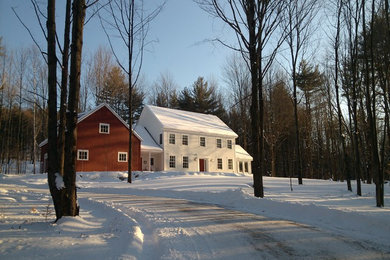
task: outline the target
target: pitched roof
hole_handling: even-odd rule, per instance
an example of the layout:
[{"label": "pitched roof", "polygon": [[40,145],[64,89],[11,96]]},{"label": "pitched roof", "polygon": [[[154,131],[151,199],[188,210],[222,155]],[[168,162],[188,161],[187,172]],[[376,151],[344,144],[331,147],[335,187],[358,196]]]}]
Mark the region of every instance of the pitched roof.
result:
[{"label": "pitched roof", "polygon": [[134,130],[141,136],[141,151],[152,152],[162,152],[163,150],[156,142],[152,137],[145,127],[140,125],[136,125]]},{"label": "pitched roof", "polygon": [[253,157],[239,145],[237,143],[235,146],[235,154],[237,159],[251,160],[252,162],[253,158]]},{"label": "pitched roof", "polygon": [[[96,112],[102,108],[105,107],[122,123],[125,127],[129,129],[129,127],[127,123],[106,103],[102,103],[93,109],[89,111],[83,112],[78,114],[78,119],[77,124],[84,120],[88,117]],[[138,139],[142,141],[142,139],[140,135],[133,129],[133,133]],[[48,139],[46,139],[40,143],[39,146],[40,147],[44,146],[48,141]]]},{"label": "pitched roof", "polygon": [[[78,114],[78,119],[77,123],[79,123],[94,113],[99,110],[103,107],[106,107],[121,123],[129,129],[129,125],[110,107],[107,103],[102,103],[93,109],[89,111],[81,113]],[[141,140],[143,139],[139,136],[137,132],[133,130],[134,135]]]},{"label": "pitched roof", "polygon": [[190,132],[201,133],[209,135],[226,136],[234,138],[239,136],[232,130],[220,119],[215,115],[192,112],[174,109],[159,107],[150,105],[146,105],[145,108],[149,109],[156,117],[161,124],[163,125],[163,129],[168,130],[172,130]]}]

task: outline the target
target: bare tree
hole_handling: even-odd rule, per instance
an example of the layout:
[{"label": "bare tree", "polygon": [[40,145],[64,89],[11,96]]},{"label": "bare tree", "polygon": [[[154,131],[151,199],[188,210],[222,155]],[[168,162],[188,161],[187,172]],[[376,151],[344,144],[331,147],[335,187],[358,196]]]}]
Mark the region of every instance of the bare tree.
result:
[{"label": "bare tree", "polygon": [[68,75],[70,35],[71,15],[71,0],[66,0],[66,5],[64,29],[64,42],[62,52],[61,79],[61,83],[60,88],[61,86],[60,103],[59,117],[58,136],[58,148],[59,168],[59,172],[63,177],[64,173],[65,147],[65,136],[66,114],[67,89],[68,87]]},{"label": "bare tree", "polygon": [[347,183],[347,190],[352,191],[350,172],[349,159],[346,149],[346,138],[343,132],[343,125],[342,121],[343,121],[341,108],[340,101],[339,72],[340,64],[339,59],[339,55],[341,40],[341,28],[343,4],[343,0],[336,0],[336,32],[333,45],[334,53],[334,83],[336,94],[337,117],[338,119],[338,131],[339,141],[341,144],[341,152],[343,156],[343,160],[341,163],[341,167],[342,175],[346,177]]},{"label": "bare tree", "polygon": [[173,76],[168,72],[164,72],[166,73],[161,73],[159,77],[154,83],[152,87],[151,100],[150,100],[152,104],[163,107],[169,107],[176,108],[175,104],[177,103],[177,85],[173,78]]},{"label": "bare tree", "polygon": [[351,82],[352,99],[351,100],[352,109],[353,129],[352,133],[355,159],[355,175],[357,179],[357,194],[361,195],[360,181],[361,175],[361,170],[359,144],[359,137],[358,112],[358,97],[359,93],[358,74],[358,47],[359,27],[361,20],[361,13],[362,3],[359,1],[346,1],[344,7],[344,14],[348,32],[348,36],[349,70]]},{"label": "bare tree", "polygon": [[63,216],[75,216],[79,214],[79,206],[77,205],[76,182],[76,161],[77,151],[76,147],[78,111],[80,87],[81,58],[82,54],[83,32],[86,7],[85,0],[74,0],[72,10],[73,16],[71,54],[70,67],[69,95],[68,100],[67,129],[65,143],[64,181],[65,189],[63,200]]},{"label": "bare tree", "polygon": [[[384,177],[383,172],[381,169],[378,151],[378,145],[376,111],[376,74],[374,66],[374,32],[375,10],[376,4],[375,0],[372,0],[371,11],[371,20],[370,22],[371,32],[369,40],[370,40],[370,56],[368,57],[367,43],[368,41],[367,36],[364,29],[363,33],[364,37],[364,52],[366,68],[366,76],[370,75],[370,79],[367,79],[367,84],[366,82],[365,89],[366,111],[368,119],[368,134],[370,143],[371,155],[372,162],[371,163],[372,170],[375,177],[376,193],[376,203],[377,207],[384,207]],[[368,59],[372,60],[370,68],[368,64]],[[366,1],[363,0],[363,6]],[[363,15],[365,12],[363,9]]]},{"label": "bare tree", "polygon": [[62,177],[59,174],[59,170],[57,144],[57,76],[56,72],[57,68],[56,41],[55,37],[56,33],[55,12],[55,0],[48,0],[47,11],[47,39],[48,81],[49,94],[48,101],[48,167],[48,182],[56,213],[56,221],[62,217],[61,193],[60,188],[56,184],[56,178]]},{"label": "bare tree", "polygon": [[297,172],[299,184],[302,184],[302,173],[303,169],[302,164],[302,153],[301,153],[299,128],[298,119],[298,110],[297,87],[297,80],[298,66],[304,57],[306,49],[313,31],[313,21],[319,9],[318,0],[290,0],[286,9],[286,17],[283,21],[288,28],[288,36],[286,39],[289,49],[291,59],[290,59],[293,88],[294,114],[296,135],[296,150]]},{"label": "bare tree", "polygon": [[224,79],[231,91],[233,100],[229,101],[232,103],[231,110],[236,111],[240,119],[240,123],[236,126],[233,125],[233,130],[239,132],[239,142],[245,150],[248,150],[248,139],[250,126],[249,115],[249,108],[251,103],[250,82],[250,72],[244,61],[241,56],[236,53],[229,58],[224,68]]},{"label": "bare tree", "polygon": [[[266,1],[244,0],[237,1],[229,0],[225,1],[211,0],[196,0],[202,9],[221,20],[231,28],[235,34],[237,41],[237,45],[232,45],[219,39],[214,40],[234,50],[239,51],[245,60],[251,73],[251,107],[250,111],[251,117],[251,135],[252,146],[254,147],[253,154],[254,159],[252,164],[254,187],[254,196],[259,197],[264,197],[263,181],[262,177],[264,170],[264,112],[263,81],[266,74],[273,62],[279,48],[285,39],[286,35],[286,30],[282,28],[279,32],[283,11],[287,1]],[[271,51],[266,54],[266,48]]]},{"label": "bare tree", "polygon": [[[132,120],[133,116],[132,105],[132,97],[133,89],[137,84],[143,62],[144,49],[147,44],[146,40],[150,24],[155,17],[159,14],[165,5],[165,1],[147,14],[142,0],[135,2],[135,0],[128,1],[124,0],[110,0],[105,4],[97,8],[100,9],[99,16],[102,27],[106,35],[113,53],[118,64],[127,75],[128,79],[128,104],[129,130],[128,169],[128,183],[132,182],[131,172],[132,156]],[[126,49],[128,55],[126,63],[119,58],[118,51],[114,49],[113,42],[108,30],[113,30],[118,34],[122,44]]]}]

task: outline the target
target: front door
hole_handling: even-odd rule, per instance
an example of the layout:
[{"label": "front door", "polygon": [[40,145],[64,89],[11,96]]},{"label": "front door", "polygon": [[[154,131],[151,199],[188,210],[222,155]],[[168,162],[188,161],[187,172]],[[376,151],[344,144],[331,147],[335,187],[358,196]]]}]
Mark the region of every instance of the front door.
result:
[{"label": "front door", "polygon": [[199,159],[199,170],[200,172],[204,172],[205,170],[205,159]]}]

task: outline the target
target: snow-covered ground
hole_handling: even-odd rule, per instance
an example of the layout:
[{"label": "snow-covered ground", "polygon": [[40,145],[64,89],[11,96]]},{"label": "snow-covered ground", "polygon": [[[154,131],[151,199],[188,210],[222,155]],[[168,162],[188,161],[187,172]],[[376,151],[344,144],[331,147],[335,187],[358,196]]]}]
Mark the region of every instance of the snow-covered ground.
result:
[{"label": "snow-covered ground", "polygon": [[[250,236],[254,239],[270,240],[275,239],[275,244],[253,248],[261,252],[264,258],[331,258],[390,259],[390,184],[385,185],[385,208],[375,208],[375,185],[362,184],[363,197],[347,191],[346,183],[321,180],[304,180],[304,185],[297,185],[297,181],[293,179],[293,191],[290,190],[289,179],[264,177],[265,198],[261,199],[252,197],[252,177],[247,175],[160,172],[152,173],[137,173],[132,184],[121,181],[119,177],[126,177],[125,173],[107,172],[103,173],[79,173],[77,180],[79,203],[81,208],[80,217],[72,218],[66,217],[53,225],[54,215],[45,175],[0,175],[0,259],[161,259],[233,259],[240,255],[250,257],[252,253],[247,249],[242,253],[233,245],[245,242],[247,234],[241,234],[245,226],[257,227],[261,225],[263,229]],[[286,233],[272,233],[272,228],[297,231]],[[221,227],[227,235],[217,237],[213,236]],[[310,237],[310,243],[299,239],[298,235]],[[299,248],[299,254],[290,251],[289,247]],[[323,240],[314,242],[320,233]],[[193,224],[195,216],[198,222],[201,226]],[[184,244],[190,238],[191,246]],[[268,234],[259,238],[260,232]],[[214,251],[218,247],[221,253]],[[281,254],[273,254],[279,250]],[[230,229],[238,226],[237,230]],[[297,232],[304,232],[293,236]]]}]

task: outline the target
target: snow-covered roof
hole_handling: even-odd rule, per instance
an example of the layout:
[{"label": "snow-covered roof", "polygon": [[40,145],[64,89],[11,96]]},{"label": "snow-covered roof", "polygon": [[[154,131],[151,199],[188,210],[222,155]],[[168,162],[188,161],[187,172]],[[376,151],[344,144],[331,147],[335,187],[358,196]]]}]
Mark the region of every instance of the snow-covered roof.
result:
[{"label": "snow-covered roof", "polygon": [[[97,111],[103,107],[105,107],[124,125],[129,129],[129,127],[127,123],[106,103],[103,103],[89,111],[79,113],[78,115],[78,119],[77,123],[79,123]],[[133,133],[142,143],[142,138],[133,128]],[[46,139],[40,143],[39,146],[40,148],[48,143],[48,139]]]},{"label": "snow-covered roof", "polygon": [[214,115],[198,113],[174,109],[159,107],[150,105],[146,105],[145,108],[149,109],[153,113],[163,126],[163,129],[168,130],[191,132],[200,133],[211,135],[226,136],[234,138],[239,136],[232,130],[220,119]]},{"label": "snow-covered roof", "polygon": [[252,161],[253,159],[253,157],[239,145],[236,144],[235,147],[235,155],[237,159],[249,160]]},{"label": "snow-covered roof", "polygon": [[142,139],[141,140],[141,151],[150,152],[162,152],[163,150],[156,142],[152,137],[145,127],[140,125],[136,125],[134,130],[139,134]]}]

